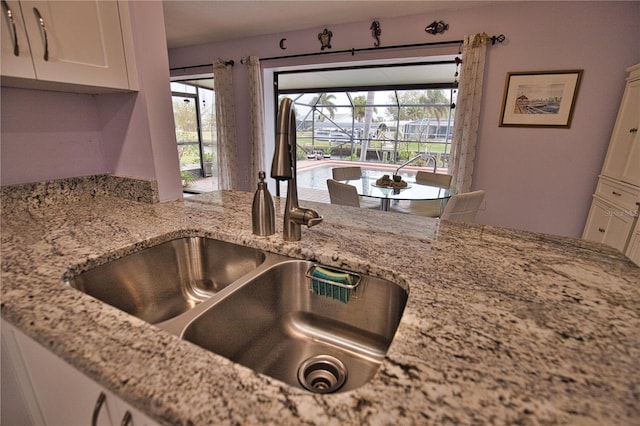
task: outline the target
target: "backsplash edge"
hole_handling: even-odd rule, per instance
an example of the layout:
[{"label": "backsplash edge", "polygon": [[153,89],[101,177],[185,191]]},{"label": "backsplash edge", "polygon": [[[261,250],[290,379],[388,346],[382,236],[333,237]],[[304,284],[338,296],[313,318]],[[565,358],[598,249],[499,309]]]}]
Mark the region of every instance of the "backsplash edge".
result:
[{"label": "backsplash edge", "polygon": [[92,198],[98,196],[111,196],[151,204],[159,202],[159,197],[157,181],[153,180],[117,176],[105,174],[66,178],[32,183],[6,185],[0,186],[0,194],[3,211],[8,212],[20,210],[45,207],[61,203],[76,201],[88,197]]}]

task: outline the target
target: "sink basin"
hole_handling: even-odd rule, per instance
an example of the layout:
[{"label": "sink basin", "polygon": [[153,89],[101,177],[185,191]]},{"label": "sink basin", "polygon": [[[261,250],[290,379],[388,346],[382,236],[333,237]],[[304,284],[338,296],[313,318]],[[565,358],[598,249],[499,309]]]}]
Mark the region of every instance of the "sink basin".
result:
[{"label": "sink basin", "polygon": [[115,307],[150,323],[157,323],[174,317],[190,309],[253,270],[265,261],[265,254],[259,250],[222,241],[199,237],[188,237],[170,241],[110,262],[80,274],[68,281],[69,285]]},{"label": "sink basin", "polygon": [[218,295],[219,299],[187,325],[182,334],[182,338],[259,372],[292,385],[320,393],[348,391],[361,386],[373,377],[381,364],[394,336],[407,300],[407,292],[395,283],[370,276],[362,276],[360,283],[347,303],[312,293],[305,272],[314,264],[301,260],[286,260],[272,266],[243,283]]}]

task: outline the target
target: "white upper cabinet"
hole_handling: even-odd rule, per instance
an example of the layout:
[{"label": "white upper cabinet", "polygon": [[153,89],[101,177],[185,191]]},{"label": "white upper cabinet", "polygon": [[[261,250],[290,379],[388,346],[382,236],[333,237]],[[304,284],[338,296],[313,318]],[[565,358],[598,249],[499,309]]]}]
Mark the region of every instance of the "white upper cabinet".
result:
[{"label": "white upper cabinet", "polygon": [[[101,88],[124,89],[134,89],[129,81],[129,75],[132,71],[133,64],[127,62],[125,47],[124,35],[129,34],[122,26],[121,14],[127,12],[126,5],[113,1],[22,1],[6,1],[16,26],[19,49],[23,44],[27,50],[16,57],[13,50],[15,37],[5,38],[13,33],[13,25],[3,4],[2,37],[2,67],[3,85],[30,87],[29,81],[23,79],[34,79],[39,82],[75,85]],[[25,61],[30,49],[32,69],[28,70],[25,66],[4,66],[10,63]],[[33,83],[33,88],[44,87]]]},{"label": "white upper cabinet", "polygon": [[0,22],[1,61],[0,66],[1,72],[3,76],[21,77],[35,79],[35,73],[32,60],[31,53],[19,2],[10,0],[2,0],[2,18]]},{"label": "white upper cabinet", "polygon": [[632,68],[622,102],[611,140],[610,145],[603,169],[603,175],[640,187],[640,136],[638,135],[640,126],[640,65]]}]

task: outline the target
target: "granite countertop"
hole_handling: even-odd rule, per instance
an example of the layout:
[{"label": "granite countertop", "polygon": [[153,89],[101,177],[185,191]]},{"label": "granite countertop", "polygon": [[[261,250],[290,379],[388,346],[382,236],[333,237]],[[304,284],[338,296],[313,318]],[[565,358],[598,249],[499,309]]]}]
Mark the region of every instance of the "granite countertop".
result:
[{"label": "granite countertop", "polygon": [[[433,219],[301,201],[302,206],[314,208],[324,216],[324,222],[310,229],[303,228],[301,242],[284,242],[281,234],[283,199],[276,202],[278,234],[268,237],[254,237],[251,232],[251,193],[220,191],[171,203],[147,204],[101,194],[16,207],[3,202],[2,225],[2,317],[108,389],[162,424],[445,424],[637,424],[640,414],[640,269],[615,250],[587,241],[482,226],[448,223]],[[64,285],[61,277],[159,242],[186,235],[208,236],[298,258],[314,258],[325,265],[336,265],[401,283],[409,289],[409,298],[397,334],[378,373],[369,383],[353,391],[317,396],[262,375],[198,347]]]}]

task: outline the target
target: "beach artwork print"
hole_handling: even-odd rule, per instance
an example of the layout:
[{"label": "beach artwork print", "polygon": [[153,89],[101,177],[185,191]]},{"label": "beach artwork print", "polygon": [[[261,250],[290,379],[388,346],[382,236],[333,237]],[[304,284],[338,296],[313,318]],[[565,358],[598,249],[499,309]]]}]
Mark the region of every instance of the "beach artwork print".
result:
[{"label": "beach artwork print", "polygon": [[522,84],[517,87],[517,95],[515,107],[513,113],[516,114],[558,114],[565,87],[565,83],[550,83],[547,85]]},{"label": "beach artwork print", "polygon": [[500,126],[541,127],[570,127],[572,115],[582,70],[573,70],[571,71],[545,71],[508,73],[506,82],[501,117]]}]

